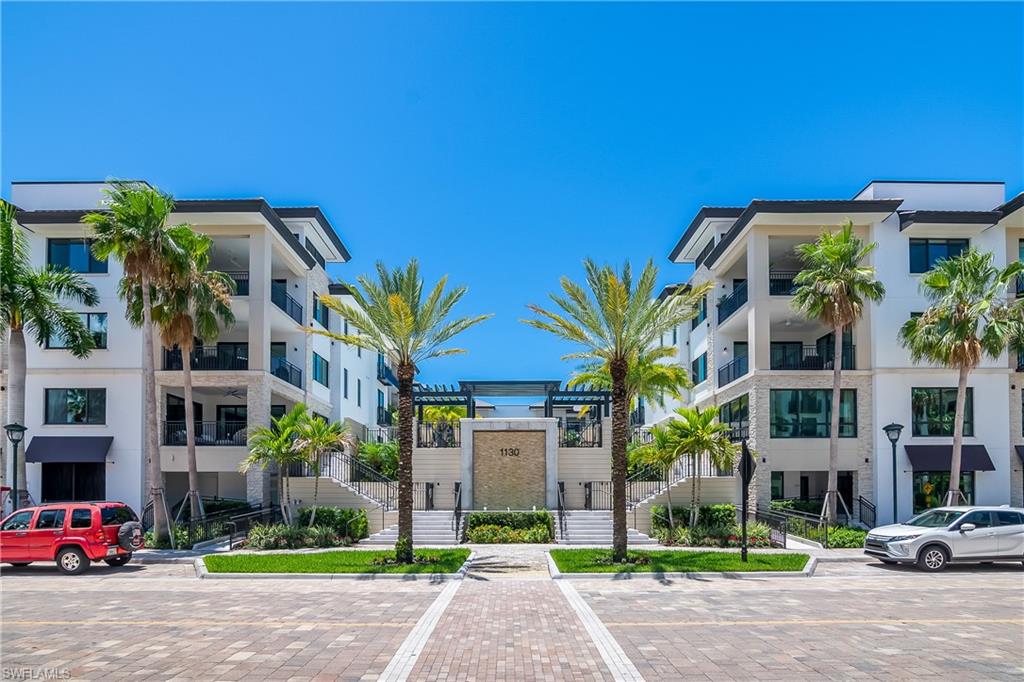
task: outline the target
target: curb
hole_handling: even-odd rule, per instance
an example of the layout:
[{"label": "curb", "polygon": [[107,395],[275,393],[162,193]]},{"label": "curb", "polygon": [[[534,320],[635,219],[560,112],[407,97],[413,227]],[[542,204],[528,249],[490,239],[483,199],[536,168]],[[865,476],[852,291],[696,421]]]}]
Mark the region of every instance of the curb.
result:
[{"label": "curb", "polygon": [[677,572],[673,573],[657,572],[588,573],[564,573],[559,570],[549,551],[546,553],[550,575],[553,580],[610,580],[615,581],[639,579],[651,579],[662,581],[669,579],[703,579],[717,577],[736,579],[754,579],[762,577],[808,578],[813,576],[819,559],[810,555],[804,568],[800,571],[761,571],[739,572]]},{"label": "curb", "polygon": [[476,551],[472,551],[456,573],[407,574],[385,573],[212,573],[206,567],[202,557],[195,559],[194,564],[197,579],[209,580],[269,579],[302,580],[358,580],[362,581],[385,580],[419,581],[438,582],[450,580],[463,580],[476,555]]}]

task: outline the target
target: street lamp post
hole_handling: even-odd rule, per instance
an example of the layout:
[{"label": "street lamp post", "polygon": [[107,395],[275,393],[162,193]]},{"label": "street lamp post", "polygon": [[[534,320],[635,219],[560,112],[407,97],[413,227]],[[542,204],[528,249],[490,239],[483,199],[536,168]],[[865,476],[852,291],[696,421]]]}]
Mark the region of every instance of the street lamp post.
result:
[{"label": "street lamp post", "polygon": [[17,475],[18,475],[18,452],[19,446],[24,437],[24,432],[28,429],[24,426],[16,423],[12,423],[4,426],[6,433],[8,439],[12,445],[12,507],[12,511],[17,510],[20,500]]},{"label": "street lamp post", "polygon": [[891,444],[892,450],[892,474],[893,496],[893,524],[898,523],[897,488],[897,444],[904,426],[895,422],[882,427]]}]

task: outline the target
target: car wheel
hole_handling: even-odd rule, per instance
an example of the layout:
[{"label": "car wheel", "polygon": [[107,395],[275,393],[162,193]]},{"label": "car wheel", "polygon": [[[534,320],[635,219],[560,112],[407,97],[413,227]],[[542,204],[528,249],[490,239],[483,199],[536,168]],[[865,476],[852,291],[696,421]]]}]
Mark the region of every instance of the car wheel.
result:
[{"label": "car wheel", "polygon": [[76,547],[67,547],[60,550],[57,555],[56,559],[58,567],[62,572],[68,575],[76,575],[82,573],[89,567],[90,563],[89,559],[82,550]]},{"label": "car wheel", "polygon": [[122,566],[128,563],[131,559],[132,555],[130,554],[120,555],[104,560],[109,566],[116,567]]},{"label": "car wheel", "polygon": [[918,557],[917,566],[923,570],[931,572],[935,572],[943,570],[946,566],[949,560],[948,552],[942,547],[938,545],[930,545],[922,549]]}]

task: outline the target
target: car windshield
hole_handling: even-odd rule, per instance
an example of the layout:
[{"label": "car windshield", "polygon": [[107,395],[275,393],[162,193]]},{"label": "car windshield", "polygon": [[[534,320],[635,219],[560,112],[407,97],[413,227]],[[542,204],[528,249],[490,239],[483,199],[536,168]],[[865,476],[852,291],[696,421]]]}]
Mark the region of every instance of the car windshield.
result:
[{"label": "car windshield", "polygon": [[936,509],[932,509],[916,516],[907,521],[904,525],[933,528],[944,527],[952,523],[964,513],[960,511]]},{"label": "car windshield", "polygon": [[120,506],[118,507],[105,507],[101,509],[102,525],[106,526],[111,525],[119,525],[124,523],[138,520],[134,512],[128,506]]}]

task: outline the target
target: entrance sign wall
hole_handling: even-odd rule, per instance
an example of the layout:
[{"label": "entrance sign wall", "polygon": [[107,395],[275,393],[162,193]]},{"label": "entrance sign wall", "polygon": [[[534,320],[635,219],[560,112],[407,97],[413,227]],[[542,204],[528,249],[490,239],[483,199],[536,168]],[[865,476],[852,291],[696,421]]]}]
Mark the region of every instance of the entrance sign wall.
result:
[{"label": "entrance sign wall", "polygon": [[558,439],[557,418],[503,418],[499,419],[461,419],[461,452],[462,502],[464,508],[480,510],[486,507],[491,510],[544,508],[557,509]]}]

